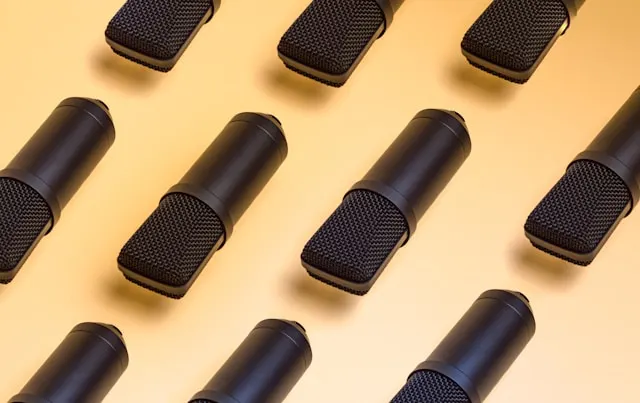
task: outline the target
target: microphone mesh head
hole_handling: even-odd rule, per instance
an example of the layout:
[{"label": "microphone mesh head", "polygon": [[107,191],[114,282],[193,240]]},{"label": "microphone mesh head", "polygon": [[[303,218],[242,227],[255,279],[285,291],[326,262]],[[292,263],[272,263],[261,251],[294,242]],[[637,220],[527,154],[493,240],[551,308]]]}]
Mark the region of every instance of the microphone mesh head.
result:
[{"label": "microphone mesh head", "polygon": [[[531,69],[562,26],[569,17],[567,10],[561,0],[494,0],[466,33],[462,42],[462,49],[484,60],[509,70],[521,72]],[[472,64],[490,73],[512,81],[523,82],[527,80],[517,80],[489,70],[472,62]]]},{"label": "microphone mesh head", "polygon": [[[586,254],[596,249],[631,201],[631,195],[624,182],[615,173],[599,163],[587,160],[580,160],[571,164],[564,175],[530,214],[525,225],[526,232],[553,245],[575,253]],[[577,261],[549,251],[534,244],[535,246],[561,258],[580,265],[588,265],[591,261]]]},{"label": "microphone mesh head", "polygon": [[[128,49],[155,59],[166,60],[174,58],[193,32],[199,25],[212,4],[210,0],[127,0],[123,7],[118,11],[108,25],[105,34],[110,39]],[[116,51],[120,55],[151,68],[162,71],[167,71],[171,69],[152,65],[136,59],[132,56]]]},{"label": "microphone mesh head", "polygon": [[[304,65],[327,74],[336,75],[345,74],[357,60],[359,55],[363,52],[378,30],[384,23],[384,14],[375,0],[314,0],[287,31],[281,39],[278,48],[279,53]],[[343,84],[330,82],[320,79],[287,65],[291,69],[329,85],[339,86]]]},{"label": "microphone mesh head", "polygon": [[[9,272],[15,269],[32,246],[36,242],[51,220],[52,216],[47,204],[44,200],[35,190],[19,181],[7,178],[0,178],[0,272]],[[5,283],[11,280],[0,281]]]},{"label": "microphone mesh head", "polygon": [[[397,247],[408,229],[404,216],[389,200],[373,192],[362,190],[354,190],[347,194],[342,203],[314,235],[305,246],[301,257],[303,262],[328,274],[353,283],[364,283],[372,280]],[[361,295],[367,293],[336,284],[311,274],[315,278],[351,293]]]},{"label": "microphone mesh head", "polygon": [[[181,193],[174,193],[164,196],[157,208],[129,240],[119,254],[118,263],[123,267],[141,276],[170,287],[184,287],[198,271],[224,233],[223,224],[211,208],[195,197]],[[184,295],[171,294],[127,277],[131,281],[144,287],[170,297],[178,298]]]},{"label": "microphone mesh head", "polygon": [[447,377],[437,372],[431,371],[422,371],[413,373],[403,388],[393,399],[390,403],[471,403],[465,392],[461,389],[459,385]]}]

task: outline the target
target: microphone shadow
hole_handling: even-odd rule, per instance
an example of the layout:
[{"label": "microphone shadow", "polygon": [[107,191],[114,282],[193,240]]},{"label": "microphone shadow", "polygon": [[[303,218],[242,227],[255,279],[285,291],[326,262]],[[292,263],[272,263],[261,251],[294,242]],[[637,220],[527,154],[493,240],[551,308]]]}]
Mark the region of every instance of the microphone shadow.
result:
[{"label": "microphone shadow", "polygon": [[452,63],[447,70],[447,78],[451,85],[461,91],[470,93],[475,96],[495,102],[505,102],[511,99],[520,85],[508,81],[492,75],[469,64],[464,57],[459,57]]},{"label": "microphone shadow", "polygon": [[527,243],[521,243],[516,247],[515,254],[515,258],[518,264],[515,266],[520,273],[530,279],[537,282],[543,283],[547,286],[553,286],[559,288],[566,288],[574,284],[583,272],[582,267],[570,263],[539,250]]},{"label": "microphone shadow", "polygon": [[327,103],[331,97],[333,91],[338,90],[318,82],[288,69],[281,63],[277,64],[273,64],[264,69],[261,79],[269,91],[295,103],[303,103],[310,106],[321,106]]},{"label": "microphone shadow", "polygon": [[353,295],[323,283],[309,276],[301,266],[296,266],[292,271],[293,275],[290,277],[287,289],[288,295],[298,304],[308,305],[312,309],[319,309],[334,316],[337,314],[348,314],[356,305],[361,297]]},{"label": "microphone shadow", "polygon": [[[105,290],[110,303],[117,303],[125,306],[128,312],[135,310],[146,316],[157,316],[162,315],[167,312],[171,307],[171,300],[167,297],[163,296],[132,283],[124,278],[122,275],[107,278]],[[119,273],[118,269],[114,270]]]},{"label": "microphone shadow", "polygon": [[151,69],[138,64],[116,54],[110,49],[108,45],[104,44],[95,53],[91,59],[92,66],[98,74],[100,78],[104,78],[108,79],[110,84],[114,84],[126,91],[143,91],[153,89],[160,81],[162,75],[165,74]]}]

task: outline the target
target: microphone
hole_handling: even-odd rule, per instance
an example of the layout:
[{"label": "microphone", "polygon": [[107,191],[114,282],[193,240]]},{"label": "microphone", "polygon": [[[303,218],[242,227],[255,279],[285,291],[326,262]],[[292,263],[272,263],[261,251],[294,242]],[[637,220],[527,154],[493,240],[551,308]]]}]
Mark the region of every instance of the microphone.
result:
[{"label": "microphone", "polygon": [[521,85],[527,82],[560,36],[566,32],[585,0],[494,0],[466,33],[461,44],[463,54],[472,65],[491,74]]},{"label": "microphone", "polygon": [[312,351],[304,328],[296,322],[274,319],[267,319],[258,324],[209,382],[202,391],[193,396],[189,403],[282,403],[312,362]]},{"label": "microphone", "polygon": [[118,267],[129,281],[168,297],[178,299],[183,297],[216,251],[222,248],[230,237],[234,226],[286,158],[287,152],[287,143],[280,123],[274,116],[255,113],[240,113],[234,117],[179,182],[164,195],[157,208],[121,249],[118,259]]},{"label": "microphone", "polygon": [[161,72],[168,72],[173,68],[202,26],[208,22],[220,6],[222,0],[127,0],[109,23],[105,33],[106,42],[116,54],[139,64]]},{"label": "microphone", "polygon": [[286,67],[300,74],[330,86],[341,87],[348,79],[374,42],[385,33],[404,0],[314,0],[310,4],[287,31],[281,39],[278,46],[278,54]]},{"label": "microphone", "polygon": [[103,400],[127,368],[129,359],[127,350],[121,333],[115,326],[99,323],[81,323],[74,327],[63,341],[22,389],[20,393],[9,400],[9,403],[97,403]]},{"label": "microphone", "polygon": [[566,261],[583,266],[589,266],[623,218],[630,214],[640,197],[640,86],[586,149],[575,158],[564,175],[535,208],[528,218],[524,227],[526,236],[536,248]]},{"label": "microphone", "polygon": [[369,291],[399,248],[406,244],[416,229],[417,223],[464,162],[471,150],[471,141],[463,118],[455,112],[432,109],[420,111],[369,171],[362,180],[355,184],[345,196],[341,204],[306,244],[301,256],[302,264],[311,276],[327,284],[356,295],[364,295]]},{"label": "microphone", "polygon": [[100,101],[86,98],[67,98],[61,102],[4,170],[0,171],[0,262],[0,283],[6,284],[12,281],[29,256],[43,237],[58,223],[62,211],[105,154],[115,140],[115,129],[107,106]]},{"label": "microphone", "polygon": [[426,361],[419,365],[409,377],[405,385],[390,403],[480,403],[484,401],[528,343],[535,333],[535,320],[527,299],[522,293],[503,290],[490,290],[483,293],[436,348]]}]

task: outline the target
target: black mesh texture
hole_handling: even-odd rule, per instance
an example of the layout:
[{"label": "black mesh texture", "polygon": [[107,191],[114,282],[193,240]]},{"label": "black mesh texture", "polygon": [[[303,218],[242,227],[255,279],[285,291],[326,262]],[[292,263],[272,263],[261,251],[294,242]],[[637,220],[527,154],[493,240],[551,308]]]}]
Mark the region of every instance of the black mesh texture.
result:
[{"label": "black mesh texture", "polygon": [[447,377],[437,372],[431,371],[421,371],[413,374],[399,393],[393,399],[390,403],[471,403],[465,392],[453,381]]},{"label": "black mesh texture", "polygon": [[349,192],[341,204],[307,243],[301,257],[304,262],[327,273],[350,282],[365,283],[372,279],[396,247],[408,229],[405,219],[398,209],[387,199],[373,192],[362,190]]},{"label": "black mesh texture", "polygon": [[374,37],[379,28],[384,24],[384,16],[382,11],[375,0],[314,0],[293,24],[283,36],[278,46],[278,51],[285,56],[313,69],[329,74],[338,75],[346,73],[356,61],[367,45]]},{"label": "black mesh texture", "polygon": [[163,60],[171,59],[176,56],[191,34],[198,26],[212,5],[211,0],[127,0],[123,7],[118,11],[108,25],[105,34],[111,40],[129,49],[153,58]]},{"label": "black mesh texture", "polygon": [[16,180],[5,178],[0,178],[0,272],[9,272],[16,268],[22,259],[47,226],[51,220],[52,216],[47,204],[41,196],[32,188]]},{"label": "black mesh texture", "polygon": [[560,29],[569,16],[567,11],[561,0],[494,0],[484,12],[474,23],[464,36],[461,47],[468,52],[487,61],[510,70],[522,72],[532,68],[547,46]]},{"label": "black mesh texture", "polygon": [[551,244],[572,252],[582,254],[590,253],[595,249],[615,223],[631,200],[631,196],[625,184],[615,173],[599,163],[582,159],[571,164],[564,175],[532,212],[526,221],[525,228],[526,232]]},{"label": "black mesh texture", "polygon": [[[118,263],[125,268],[144,277],[168,286],[177,287],[186,285],[196,273],[224,233],[223,225],[211,208],[196,198],[182,193],[174,193],[164,197],[157,208],[123,247],[118,258]],[[157,292],[149,284],[144,286]]]},{"label": "black mesh texture", "polygon": [[210,400],[204,399],[198,399],[196,400],[192,400],[188,403],[217,403],[215,402]]}]

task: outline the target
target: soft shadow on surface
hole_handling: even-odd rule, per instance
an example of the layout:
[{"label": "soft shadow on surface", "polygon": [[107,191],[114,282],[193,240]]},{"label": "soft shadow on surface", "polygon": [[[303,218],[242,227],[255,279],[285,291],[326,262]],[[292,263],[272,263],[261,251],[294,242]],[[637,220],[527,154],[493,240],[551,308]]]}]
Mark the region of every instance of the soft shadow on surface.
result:
[{"label": "soft shadow on surface", "polygon": [[330,98],[332,94],[336,89],[315,81],[292,71],[285,67],[284,64],[279,61],[266,67],[263,72],[261,79],[270,91],[279,96],[288,98],[293,102],[302,102],[306,104],[315,106],[325,104]]},{"label": "soft shadow on surface", "polygon": [[169,310],[171,306],[171,299],[155,293],[132,283],[125,279],[122,275],[114,274],[106,283],[105,287],[107,295],[110,301],[133,309],[145,315],[161,315]]},{"label": "soft shadow on surface", "polygon": [[495,102],[501,102],[509,100],[515,93],[520,85],[513,83],[492,75],[475,67],[470,65],[464,57],[460,56],[456,61],[452,62],[448,69],[448,79],[452,85],[459,89]]},{"label": "soft shadow on surface", "polygon": [[517,263],[516,268],[522,274],[536,281],[549,285],[559,287],[566,287],[572,285],[583,272],[584,268],[570,263],[555,257],[537,249],[528,243],[526,244],[522,243],[517,246],[514,252]]},{"label": "soft shadow on surface", "polygon": [[289,294],[297,303],[300,302],[307,304],[314,308],[319,308],[332,314],[346,314],[355,306],[361,297],[353,295],[323,283],[310,277],[302,267],[298,266],[291,270],[292,274],[287,289]]},{"label": "soft shadow on surface", "polygon": [[146,67],[142,66],[114,53],[106,43],[98,49],[97,49],[91,60],[92,66],[100,76],[106,78],[127,90],[150,90],[158,84],[164,73],[158,72]]}]

